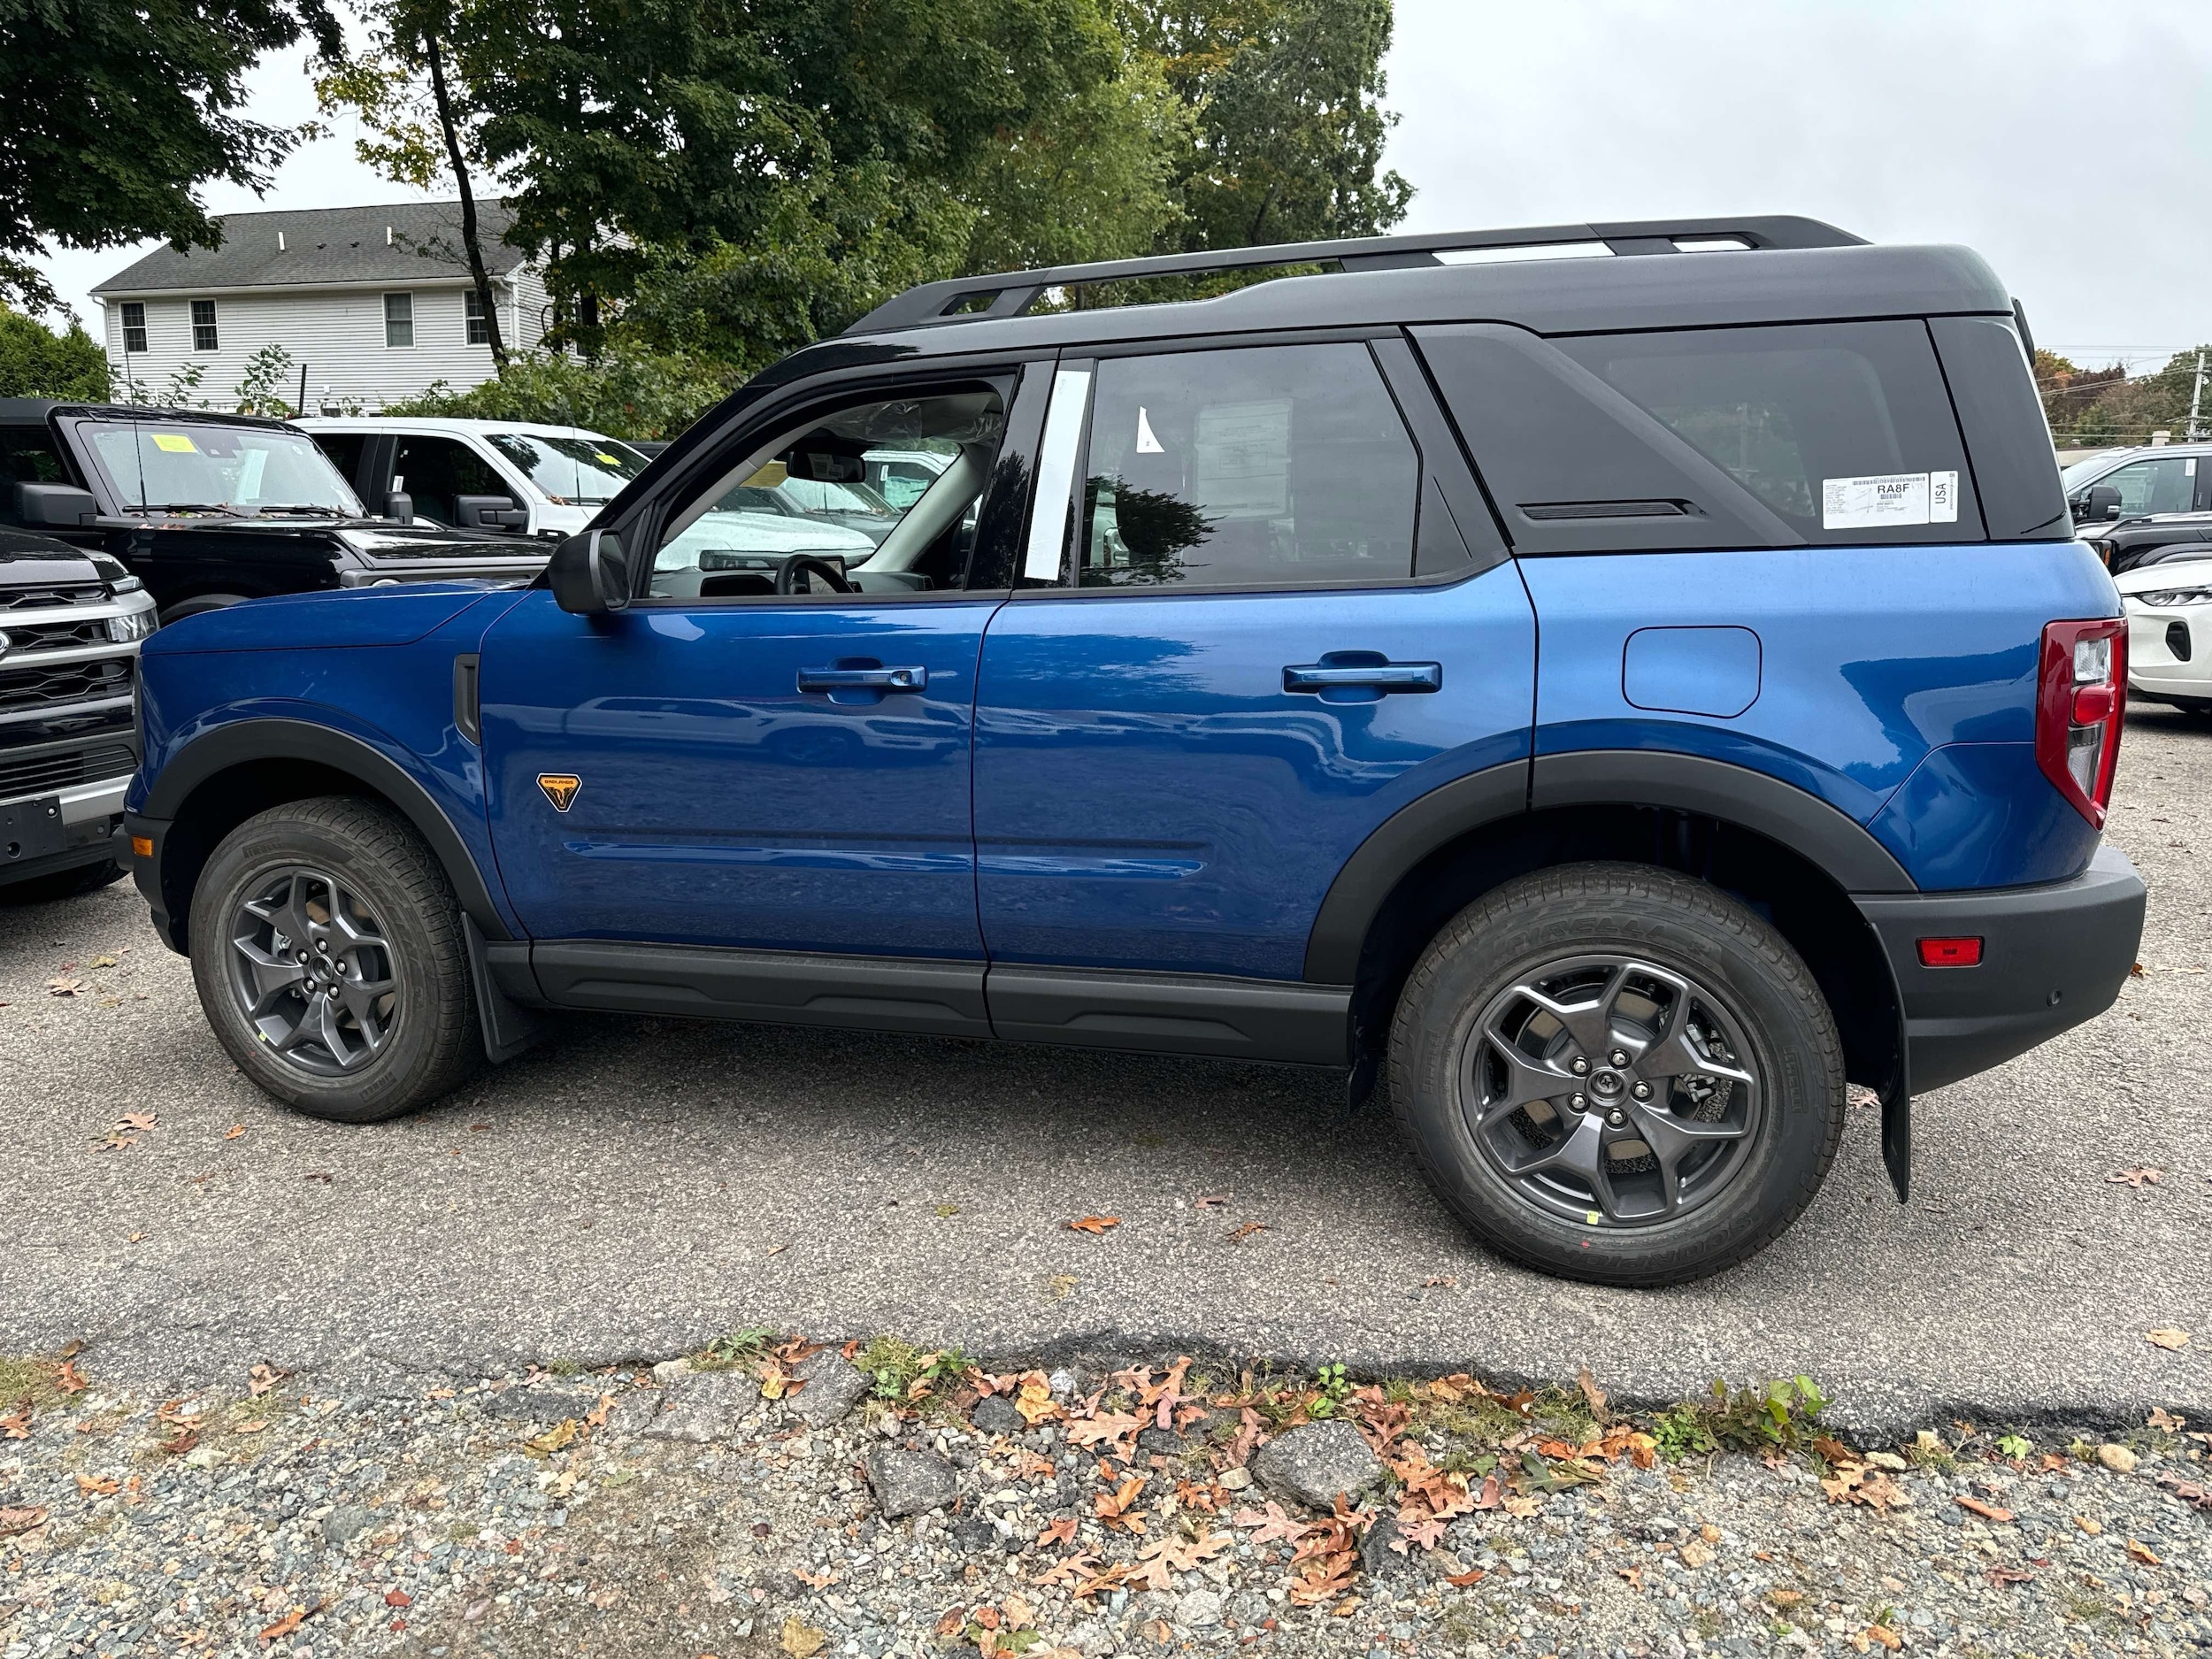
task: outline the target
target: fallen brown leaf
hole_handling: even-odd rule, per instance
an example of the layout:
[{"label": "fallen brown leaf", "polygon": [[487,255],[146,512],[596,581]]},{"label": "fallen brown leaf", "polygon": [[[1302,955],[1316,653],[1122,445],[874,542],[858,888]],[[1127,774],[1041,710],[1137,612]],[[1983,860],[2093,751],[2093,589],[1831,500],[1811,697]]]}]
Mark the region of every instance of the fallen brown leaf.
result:
[{"label": "fallen brown leaf", "polygon": [[792,1659],[810,1659],[823,1648],[827,1639],[821,1630],[807,1624],[795,1617],[787,1617],[782,1624],[779,1642],[781,1650]]},{"label": "fallen brown leaf", "polygon": [[1578,1370],[1577,1376],[1578,1385],[1593,1416],[1601,1427],[1607,1420],[1607,1396],[1596,1384],[1589,1370],[1585,1367]]},{"label": "fallen brown leaf", "polygon": [[260,1632],[259,1638],[265,1643],[271,1642],[290,1634],[298,1630],[306,1619],[312,1617],[320,1609],[321,1602],[306,1605],[295,1605],[284,1617]]},{"label": "fallen brown leaf", "polygon": [[2125,1184],[2139,1191],[2146,1186],[2156,1186],[2160,1184],[2163,1171],[2160,1168],[2149,1166],[2131,1166],[2118,1170],[2108,1175],[2106,1179],[2108,1183]]},{"label": "fallen brown leaf", "polygon": [[1228,1242],[1233,1245],[1241,1243],[1247,1238],[1266,1229],[1266,1225],[1256,1221],[1248,1221],[1233,1229],[1226,1235]]},{"label": "fallen brown leaf", "polygon": [[2166,1350],[2178,1350],[2186,1347],[2192,1340],[2190,1332],[2175,1328],[2167,1327],[2154,1329],[2147,1333],[2147,1338],[2154,1346]]},{"label": "fallen brown leaf", "polygon": [[44,1506],[26,1508],[0,1508],[0,1538],[15,1536],[31,1531],[44,1524],[50,1512]]},{"label": "fallen brown leaf", "polygon": [[81,1494],[88,1496],[99,1496],[111,1495],[119,1490],[119,1482],[112,1478],[96,1478],[79,1473],[74,1478]]},{"label": "fallen brown leaf", "polygon": [[225,1132],[222,1138],[228,1141],[242,1137],[247,1133],[246,1126],[242,1124],[234,1125]]},{"label": "fallen brown leaf", "polygon": [[1119,1216],[1104,1216],[1092,1215],[1065,1223],[1067,1230],[1097,1235],[1122,1224]]},{"label": "fallen brown leaf", "polygon": [[2033,1581],[2034,1574],[2024,1569],[1998,1565],[1994,1565],[1986,1570],[1985,1576],[1987,1581],[1993,1587],[2001,1587],[2008,1585]]},{"label": "fallen brown leaf", "polygon": [[1955,1499],[1956,1504],[1970,1512],[1997,1524],[2010,1524],[2015,1517],[2009,1509],[1970,1497],[1962,1495]]},{"label": "fallen brown leaf", "polygon": [[2164,1565],[2162,1560],[2147,1546],[2136,1540],[2131,1539],[2125,1542],[2125,1552],[2132,1559],[2145,1565],[2155,1567]]}]

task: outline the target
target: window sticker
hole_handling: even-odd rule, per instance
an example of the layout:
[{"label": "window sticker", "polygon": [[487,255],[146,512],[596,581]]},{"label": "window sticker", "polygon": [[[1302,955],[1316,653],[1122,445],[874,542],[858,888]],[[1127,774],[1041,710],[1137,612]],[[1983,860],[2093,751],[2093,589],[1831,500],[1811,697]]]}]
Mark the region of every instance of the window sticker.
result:
[{"label": "window sticker", "polygon": [[1832,530],[1956,523],[1958,517],[1958,473],[1955,471],[1877,475],[1823,480],[1823,528]]},{"label": "window sticker", "polygon": [[1147,409],[1141,405],[1138,411],[1138,425],[1136,444],[1136,452],[1141,454],[1164,454],[1164,449],[1150,426]]},{"label": "window sticker", "polygon": [[1193,445],[1194,494],[1211,511],[1225,517],[1240,518],[1280,517],[1289,513],[1293,405],[1289,398],[1236,403],[1208,403],[1198,411]]},{"label": "window sticker", "polygon": [[197,452],[192,439],[186,434],[152,434],[153,442],[157,449],[165,452],[188,454]]}]

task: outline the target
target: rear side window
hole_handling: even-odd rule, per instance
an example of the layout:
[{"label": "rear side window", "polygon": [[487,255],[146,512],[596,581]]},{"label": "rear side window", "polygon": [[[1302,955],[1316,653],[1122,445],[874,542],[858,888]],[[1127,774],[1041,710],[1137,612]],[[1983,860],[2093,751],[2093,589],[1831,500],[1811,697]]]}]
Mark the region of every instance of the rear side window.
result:
[{"label": "rear side window", "polygon": [[365,434],[317,432],[311,434],[317,444],[350,483],[360,488],[363,483],[360,474],[367,438]]},{"label": "rear side window", "polygon": [[1519,552],[1537,553],[1976,541],[1985,537],[1979,503],[1941,371],[1924,323],[1904,321],[1688,330],[1540,339],[1525,330],[1493,323],[1416,330],[1416,338],[1468,442]]},{"label": "rear side window", "polygon": [[1966,507],[1973,486],[1947,394],[1924,324],[1899,321],[1676,332],[1567,339],[1559,347],[1722,469],[1808,543],[1980,540],[1979,516]]},{"label": "rear side window", "polygon": [[1275,588],[1409,580],[1412,572],[1421,460],[1368,349],[1353,342],[1209,350],[1102,360],[1097,366],[1076,559],[1076,582],[1082,587]]},{"label": "rear side window", "polygon": [[16,485],[21,483],[73,483],[45,426],[0,426],[0,523],[20,522],[16,508]]}]

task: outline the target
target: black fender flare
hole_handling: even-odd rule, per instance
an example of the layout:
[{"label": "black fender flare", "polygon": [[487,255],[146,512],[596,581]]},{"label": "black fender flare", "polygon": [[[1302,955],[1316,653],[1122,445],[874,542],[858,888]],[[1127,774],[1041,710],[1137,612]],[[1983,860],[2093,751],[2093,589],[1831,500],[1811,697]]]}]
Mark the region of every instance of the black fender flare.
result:
[{"label": "black fender flare", "polygon": [[1917,890],[1907,872],[1871,833],[1840,810],[1798,787],[1750,768],[1703,757],[1657,750],[1592,750],[1554,755],[1502,764],[1451,780],[1401,808],[1370,834],[1337,873],[1310,928],[1302,978],[1310,983],[1353,984],[1368,928],[1397,883],[1428,855],[1463,834],[1520,813],[1583,803],[1667,808],[1698,813],[1765,835],[1807,857],[1847,893],[1910,893]]},{"label": "black fender flare", "polygon": [[190,741],[159,769],[140,817],[163,823],[173,820],[188,798],[204,784],[225,771],[246,764],[292,760],[324,765],[356,777],[395,806],[422,836],[445,870],[463,909],[489,941],[512,938],[465,841],[442,809],[417,780],[364,740],[309,721],[279,717],[261,717],[228,723]]}]

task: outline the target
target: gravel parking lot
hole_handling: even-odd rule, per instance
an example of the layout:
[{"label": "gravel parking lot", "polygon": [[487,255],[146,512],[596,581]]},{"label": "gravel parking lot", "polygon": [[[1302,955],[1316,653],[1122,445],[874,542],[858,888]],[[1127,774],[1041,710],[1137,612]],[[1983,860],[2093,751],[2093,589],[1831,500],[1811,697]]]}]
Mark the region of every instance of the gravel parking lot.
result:
[{"label": "gravel parking lot", "polygon": [[[2212,1416],[2212,1026],[2208,994],[2212,731],[2153,710],[2131,717],[2112,832],[2154,885],[2143,969],[2112,1012],[2014,1064],[1919,1101],[1916,1199],[1901,1211],[1880,1175],[1874,1111],[1862,1106],[1822,1196],[1787,1238],[1750,1264],[1700,1286],[1655,1294],[1567,1286],[1508,1267],[1471,1246],[1426,1194],[1382,1113],[1340,1125],[1336,1078],[1225,1064],[587,1016],[430,1115],[364,1130],[316,1124],[274,1107],[234,1073],[198,1016],[186,964],[158,946],[128,885],[74,903],[0,910],[0,1101],[9,1153],[0,1163],[0,1354],[49,1353],[81,1340],[105,1379],[158,1390],[242,1375],[263,1360],[335,1389],[444,1370],[467,1378],[671,1356],[755,1324],[840,1341],[886,1331],[1010,1363],[1179,1351],[1419,1373],[1466,1368],[1489,1378],[1568,1379],[1586,1364],[1622,1399],[1679,1398],[1716,1377],[1814,1375],[1835,1399],[1839,1420],[1895,1432],[1954,1416],[2025,1423],[2139,1424],[2154,1406]],[[1064,1225],[1087,1214],[1122,1218],[1098,1236]],[[2152,1329],[2194,1333],[2178,1351],[2149,1341]]]}]

